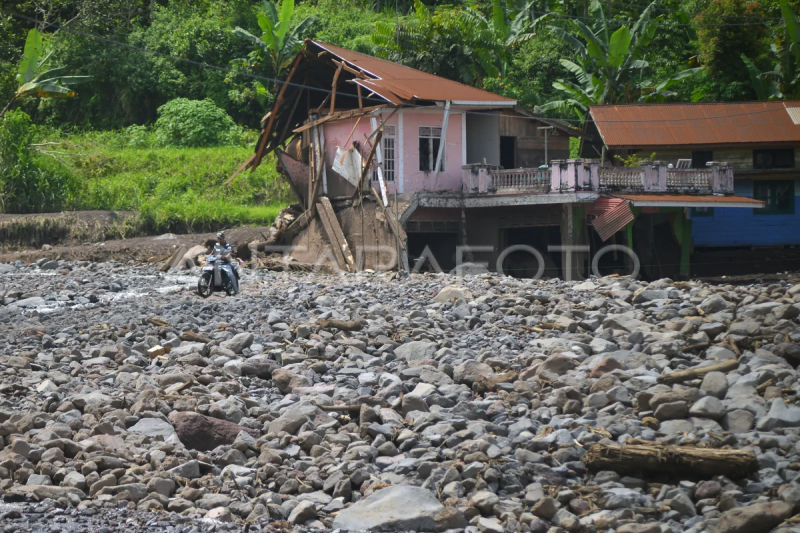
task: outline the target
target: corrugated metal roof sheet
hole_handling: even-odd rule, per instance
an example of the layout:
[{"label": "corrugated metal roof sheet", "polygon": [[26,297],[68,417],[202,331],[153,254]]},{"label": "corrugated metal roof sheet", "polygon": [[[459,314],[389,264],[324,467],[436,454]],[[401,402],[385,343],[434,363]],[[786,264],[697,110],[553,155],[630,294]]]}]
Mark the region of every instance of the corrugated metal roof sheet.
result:
[{"label": "corrugated metal roof sheet", "polygon": [[603,213],[592,221],[593,226],[603,241],[607,240],[635,219],[630,206],[630,202],[624,199],[608,198],[599,198],[595,203],[595,211],[599,210]]},{"label": "corrugated metal roof sheet", "polygon": [[505,107],[515,105],[516,101],[479,89],[395,63],[317,41],[311,41],[317,46],[333,54],[375,78],[371,80],[361,80],[361,85],[394,103],[403,103],[412,100],[475,102],[481,104],[496,103]]},{"label": "corrugated metal roof sheet", "polygon": [[642,203],[661,203],[666,204],[670,203],[681,204],[686,203],[709,204],[737,204],[743,207],[758,207],[764,204],[762,201],[750,198],[731,195],[726,196],[706,195],[682,195],[664,194],[660,195],[636,194],[617,195],[621,199],[630,200],[635,205]]},{"label": "corrugated metal roof sheet", "polygon": [[590,106],[590,113],[607,147],[646,147],[669,146],[745,144],[800,142],[800,126],[793,119],[798,113],[800,101],[769,101],[761,102],[662,104],[637,104]]}]

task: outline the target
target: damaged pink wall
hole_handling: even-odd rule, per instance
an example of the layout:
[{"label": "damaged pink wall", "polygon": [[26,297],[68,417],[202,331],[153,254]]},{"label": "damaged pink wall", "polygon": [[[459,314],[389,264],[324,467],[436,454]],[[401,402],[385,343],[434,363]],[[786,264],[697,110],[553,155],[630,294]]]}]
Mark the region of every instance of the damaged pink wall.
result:
[{"label": "damaged pink wall", "polygon": [[[405,110],[397,112],[386,123],[395,126],[395,162],[396,178],[394,182],[387,181],[387,189],[391,195],[396,189],[400,193],[412,193],[418,190],[433,189],[435,180],[433,172],[423,172],[419,170],[419,128],[424,126],[441,127],[444,111],[418,111]],[[369,116],[363,116],[356,127],[357,118],[347,119],[324,124],[325,147],[328,176],[337,147],[350,149],[354,140],[359,141],[364,159],[369,155],[364,142],[372,131]],[[463,114],[451,112],[447,129],[444,170],[439,173],[437,190],[461,190],[463,155],[462,126]],[[383,117],[388,116],[392,111],[385,111]],[[377,190],[377,182],[371,183]]]}]

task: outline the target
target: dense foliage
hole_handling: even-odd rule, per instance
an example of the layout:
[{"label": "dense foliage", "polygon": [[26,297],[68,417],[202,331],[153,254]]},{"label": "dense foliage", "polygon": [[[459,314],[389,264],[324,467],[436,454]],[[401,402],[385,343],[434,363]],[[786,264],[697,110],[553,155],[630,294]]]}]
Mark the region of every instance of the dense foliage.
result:
[{"label": "dense foliage", "polygon": [[[67,207],[140,209],[160,225],[189,224],[222,207],[227,188],[206,196],[203,181],[217,183],[250,153],[241,140],[244,132],[257,127],[274,99],[275,78],[284,74],[303,38],[313,38],[394,61],[515,98],[526,107],[578,122],[592,103],[647,101],[719,101],[800,97],[800,0],[453,0],[447,4],[429,0],[276,0],[115,0],[6,0],[0,8],[0,109],[12,101],[1,129],[0,210],[49,210]],[[49,54],[48,68],[60,67],[71,76],[92,76],[71,98],[14,98],[20,88],[18,76],[28,33],[34,26],[42,32],[39,54]],[[216,160],[212,179],[178,178],[149,169],[131,178],[125,168],[169,160],[170,173],[191,158],[194,149],[205,162],[226,153],[225,165]],[[83,158],[36,145],[46,130],[74,148],[70,139],[104,135],[102,145],[81,143]],[[252,188],[231,200],[234,205],[262,208],[283,199],[272,184],[266,197],[253,196],[261,178],[250,175],[241,179]],[[87,164],[100,152],[101,166]],[[225,145],[232,148],[191,148]]]},{"label": "dense foliage", "polygon": [[159,117],[155,124],[155,141],[160,146],[185,147],[205,147],[237,144],[241,138],[241,129],[226,112],[209,99],[203,100],[190,100],[183,98],[177,98],[158,108]]}]

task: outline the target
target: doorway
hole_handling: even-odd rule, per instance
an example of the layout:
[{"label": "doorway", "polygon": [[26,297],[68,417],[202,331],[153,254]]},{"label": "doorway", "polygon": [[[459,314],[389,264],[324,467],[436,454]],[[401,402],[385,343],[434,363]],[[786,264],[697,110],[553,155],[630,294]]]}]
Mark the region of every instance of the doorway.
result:
[{"label": "doorway", "polygon": [[516,168],[516,137],[508,136],[500,136],[500,165],[505,169],[511,169]]}]

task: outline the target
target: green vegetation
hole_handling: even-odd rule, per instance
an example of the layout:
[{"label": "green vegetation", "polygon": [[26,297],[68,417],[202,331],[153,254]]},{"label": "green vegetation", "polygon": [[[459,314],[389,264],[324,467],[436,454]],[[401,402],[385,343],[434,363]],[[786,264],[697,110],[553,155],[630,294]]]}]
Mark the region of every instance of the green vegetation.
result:
[{"label": "green vegetation", "polygon": [[[670,101],[720,101],[800,97],[800,23],[796,16],[800,0],[463,0],[438,3],[433,0],[277,0],[125,0],[110,2],[91,0],[7,0],[0,13],[0,105],[12,102],[0,130],[0,210],[25,212],[64,209],[137,209],[155,230],[267,221],[289,197],[271,164],[263,164],[255,174],[241,174],[229,188],[221,183],[251,154],[254,134],[274,100],[275,79],[285,73],[304,37],[378,56],[511,97],[530,109],[580,124],[588,105],[596,103]],[[23,83],[34,82],[23,94],[42,96],[71,93],[70,82],[87,81],[73,98],[26,98],[18,95]],[[49,76],[40,68],[44,58],[73,77]]]},{"label": "green vegetation", "polygon": [[288,187],[278,175],[272,160],[253,173],[243,173],[229,186],[222,185],[230,175],[252,152],[253,134],[241,139],[237,146],[194,148],[153,148],[157,134],[143,127],[132,127],[120,132],[92,132],[69,134],[43,127],[34,127],[24,112],[13,109],[0,124],[0,206],[4,212],[25,213],[57,211],[62,209],[138,211],[144,228],[153,232],[176,231],[204,231],[237,225],[271,223],[280,209],[290,201]]}]

